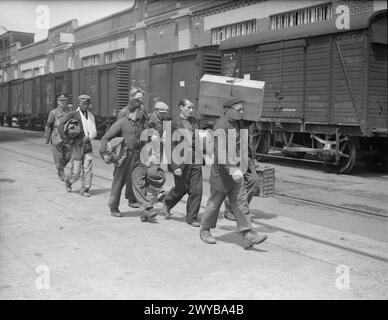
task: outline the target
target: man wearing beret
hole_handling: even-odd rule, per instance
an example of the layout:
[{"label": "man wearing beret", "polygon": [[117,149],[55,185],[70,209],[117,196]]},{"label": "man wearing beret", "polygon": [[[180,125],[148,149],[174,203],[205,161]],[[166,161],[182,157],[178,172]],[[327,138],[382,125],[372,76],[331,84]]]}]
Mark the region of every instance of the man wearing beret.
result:
[{"label": "man wearing beret", "polygon": [[90,110],[91,108],[91,97],[85,94],[78,96],[78,109],[69,113],[61,120],[61,126],[71,119],[77,120],[81,129],[80,135],[73,139],[72,144],[72,153],[71,162],[72,164],[70,173],[65,178],[65,185],[68,192],[72,192],[72,186],[81,176],[81,196],[90,197],[89,191],[91,187],[92,179],[92,167],[93,153],[91,139],[94,139],[97,135],[95,120],[94,116]]},{"label": "man wearing beret", "polygon": [[[210,196],[207,202],[201,221],[200,238],[206,243],[215,245],[216,241],[211,234],[210,229],[215,228],[217,221],[220,208],[226,197],[229,197],[230,203],[237,225],[238,232],[242,235],[244,241],[251,245],[258,244],[266,240],[267,236],[264,234],[260,234],[252,230],[250,219],[244,214],[249,207],[246,194],[244,179],[242,170],[236,164],[232,164],[228,158],[228,129],[236,130],[237,144],[237,151],[239,151],[240,122],[243,114],[243,100],[235,98],[229,98],[223,104],[224,110],[223,115],[216,121],[213,131],[224,131],[225,135],[224,139],[219,138],[214,143],[214,163],[212,166],[209,181],[212,181],[210,188]],[[218,157],[218,148],[223,148],[226,152],[227,157],[224,164]]]},{"label": "man wearing beret", "polygon": [[[154,111],[149,114],[149,120],[147,124],[147,128],[153,130],[153,134],[150,139],[156,143],[160,145],[159,155],[153,152],[148,159],[149,165],[156,165],[161,171],[160,165],[163,155],[163,139],[165,138],[163,130],[163,121],[167,121],[169,118],[169,106],[165,103],[161,101],[157,101],[154,106]],[[164,199],[165,193],[162,186],[160,188],[150,185],[148,188],[148,192],[151,194],[154,201],[161,201]]]},{"label": "man wearing beret", "polygon": [[45,143],[51,145],[52,152],[54,160],[57,170],[58,177],[64,182],[65,176],[64,169],[70,160],[71,156],[71,146],[67,142],[63,140],[60,134],[59,129],[60,121],[69,111],[67,103],[67,94],[61,93],[56,96],[55,102],[56,104],[56,108],[50,111],[48,117],[45,127]]}]

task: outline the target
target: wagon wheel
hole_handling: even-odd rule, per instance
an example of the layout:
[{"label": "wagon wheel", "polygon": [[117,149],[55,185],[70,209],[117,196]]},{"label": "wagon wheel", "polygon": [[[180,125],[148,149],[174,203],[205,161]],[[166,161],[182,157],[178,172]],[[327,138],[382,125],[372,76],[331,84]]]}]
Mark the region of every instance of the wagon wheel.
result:
[{"label": "wagon wheel", "polygon": [[254,156],[257,161],[262,162],[266,161],[268,159],[267,158],[263,156],[257,155],[257,153],[264,154],[268,154],[270,148],[268,138],[269,133],[260,133],[253,137],[253,150],[255,150],[255,154]]},{"label": "wagon wheel", "polygon": [[349,140],[343,140],[340,142],[340,146],[339,150],[341,153],[340,157],[339,162],[338,164],[335,164],[335,159],[330,160],[326,160],[324,163],[325,168],[332,170],[339,174],[345,174],[350,172],[354,166],[356,162],[356,150],[355,146],[353,142]]}]

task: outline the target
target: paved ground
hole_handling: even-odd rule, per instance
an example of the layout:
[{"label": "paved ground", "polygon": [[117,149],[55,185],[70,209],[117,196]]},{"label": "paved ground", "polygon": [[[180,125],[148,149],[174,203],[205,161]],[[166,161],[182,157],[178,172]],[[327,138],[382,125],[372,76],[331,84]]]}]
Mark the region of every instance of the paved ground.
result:
[{"label": "paved ground", "polygon": [[[388,263],[380,259],[388,259],[388,227],[386,219],[376,219],[339,210],[311,205],[280,197],[255,198],[251,205],[255,229],[267,233],[270,239],[253,249],[245,250],[233,222],[221,218],[214,234],[218,241],[217,245],[206,245],[199,239],[198,230],[184,223],[185,205],[184,200],[173,210],[174,216],[170,221],[158,216],[154,223],[141,223],[135,210],[129,209],[123,198],[120,209],[126,214],[123,218],[111,218],[107,205],[113,168],[103,163],[97,155],[99,141],[95,141],[94,181],[91,198],[83,198],[76,192],[67,195],[63,183],[57,180],[49,146],[42,144],[41,133],[0,127],[0,298],[11,299],[249,299],[388,299]],[[284,194],[359,208],[383,214],[387,213],[387,175],[366,172],[361,166],[352,176],[339,176],[325,173],[320,166],[277,161],[269,164],[276,168],[277,192]],[[209,188],[207,179],[209,170],[205,168],[204,195],[202,206],[206,204]],[[167,189],[171,186],[172,177],[168,174]]]}]

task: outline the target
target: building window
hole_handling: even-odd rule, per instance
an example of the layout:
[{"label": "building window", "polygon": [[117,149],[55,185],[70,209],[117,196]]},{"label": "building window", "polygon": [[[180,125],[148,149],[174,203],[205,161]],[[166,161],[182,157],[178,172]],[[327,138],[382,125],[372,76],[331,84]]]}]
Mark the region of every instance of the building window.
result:
[{"label": "building window", "polygon": [[99,63],[99,55],[97,54],[98,55],[93,55],[85,57],[82,58],[82,66],[85,67],[96,65],[100,64]]},{"label": "building window", "polygon": [[105,53],[105,64],[112,63],[119,61],[123,61],[124,59],[124,49],[118,49],[120,50],[116,50],[108,52]]},{"label": "building window", "polygon": [[33,69],[33,73],[34,77],[36,77],[40,75],[41,75],[40,72],[40,68],[38,67]]},{"label": "building window", "polygon": [[30,69],[31,70],[26,70],[22,71],[22,78],[27,79],[27,78],[31,78],[32,76],[32,70]]},{"label": "building window", "polygon": [[270,17],[271,21],[271,29],[273,30],[295,26],[305,24],[328,20],[332,18],[332,12],[331,3],[307,8],[306,8],[279,14]]},{"label": "building window", "polygon": [[212,44],[218,44],[222,42],[222,41],[232,37],[249,34],[257,32],[256,31],[256,20],[250,20],[248,21],[242,22],[230,25],[214,28],[211,30],[212,36]]}]

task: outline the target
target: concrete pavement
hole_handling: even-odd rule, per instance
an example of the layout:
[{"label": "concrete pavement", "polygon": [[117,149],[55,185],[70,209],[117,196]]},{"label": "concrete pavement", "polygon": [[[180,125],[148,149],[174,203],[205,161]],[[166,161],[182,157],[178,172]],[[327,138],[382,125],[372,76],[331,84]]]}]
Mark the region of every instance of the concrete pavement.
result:
[{"label": "concrete pavement", "polygon": [[[252,208],[255,219],[253,224],[256,230],[268,233],[270,239],[253,249],[245,250],[233,222],[220,218],[215,234],[217,245],[206,245],[199,238],[199,230],[184,223],[185,202],[181,202],[173,211],[174,215],[170,221],[159,215],[154,223],[142,223],[135,210],[128,208],[123,195],[120,209],[126,214],[123,218],[111,218],[107,204],[113,168],[95,156],[92,198],[83,198],[76,191],[70,194],[66,193],[64,185],[57,177],[48,146],[43,144],[39,133],[0,127],[0,298],[9,299],[271,299],[386,299],[388,295],[388,271],[386,262],[260,225],[260,221],[326,240],[337,242],[346,241],[347,245],[384,256],[387,252],[387,245],[382,234],[376,240],[361,229],[356,234],[348,227],[329,228],[325,222],[301,221],[308,211],[314,216],[325,214],[335,221],[336,215],[321,209],[281,202],[276,198],[255,198]],[[288,171],[282,167],[276,173],[280,180],[290,176]],[[204,182],[204,207],[209,191],[208,183]],[[387,230],[387,224],[379,222],[380,234]],[[172,185],[172,176],[168,175],[166,190]],[[95,141],[95,151],[97,155],[99,141]],[[289,215],[293,212],[297,218]]]}]

